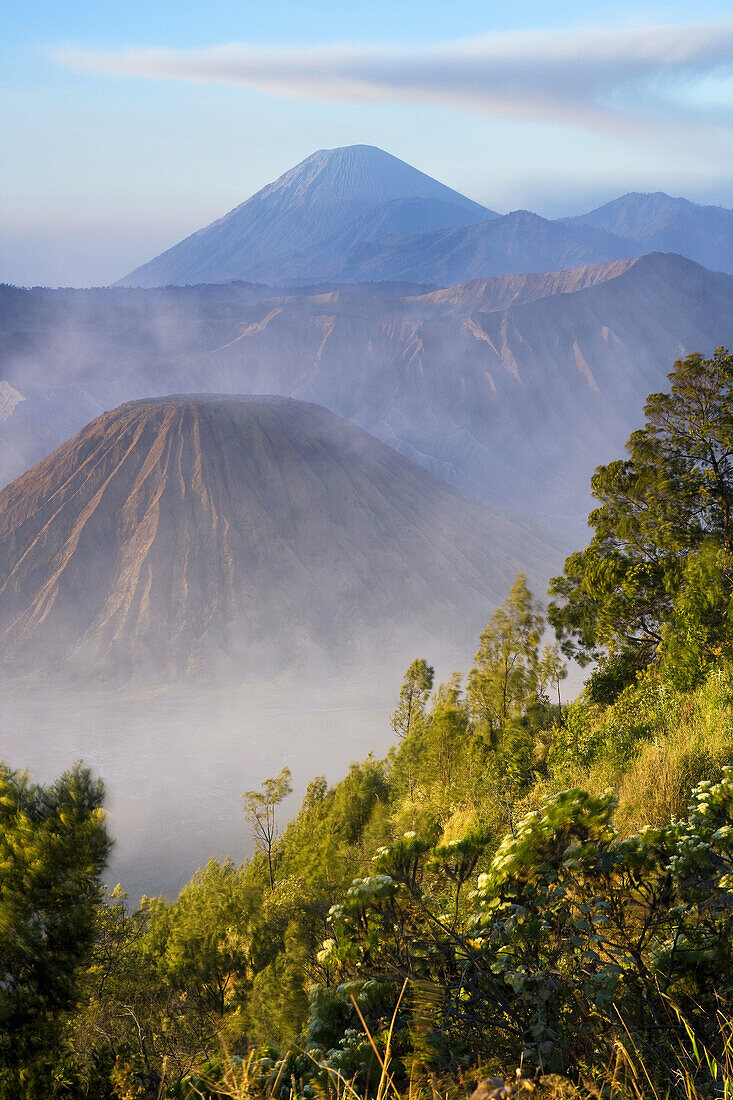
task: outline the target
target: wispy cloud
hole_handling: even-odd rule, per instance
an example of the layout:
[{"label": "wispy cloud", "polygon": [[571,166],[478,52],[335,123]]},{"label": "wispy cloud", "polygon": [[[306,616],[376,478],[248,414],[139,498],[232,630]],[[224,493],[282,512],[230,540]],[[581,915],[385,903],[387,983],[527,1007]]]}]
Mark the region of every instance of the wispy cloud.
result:
[{"label": "wispy cloud", "polygon": [[[202,49],[136,49],[97,51],[70,47],[54,51],[55,60],[75,70],[111,75],[242,86],[279,96],[355,102],[396,101],[433,104],[485,112],[499,117],[563,123],[596,131],[638,132],[660,126],[707,122],[712,126],[733,126],[733,20],[722,23],[604,30],[506,32],[427,48],[325,46],[302,48],[263,47],[237,43]],[[729,89],[726,107],[695,102],[694,87],[713,78]]]}]

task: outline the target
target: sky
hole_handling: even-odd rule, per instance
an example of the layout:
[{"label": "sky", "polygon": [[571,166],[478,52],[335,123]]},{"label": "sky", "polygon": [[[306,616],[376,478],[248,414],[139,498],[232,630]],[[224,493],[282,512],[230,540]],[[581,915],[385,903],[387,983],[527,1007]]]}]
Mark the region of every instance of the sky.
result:
[{"label": "sky", "polygon": [[223,214],[316,149],[360,143],[377,145],[496,211],[528,208],[550,217],[582,212],[629,190],[656,190],[733,208],[733,15],[729,0],[633,0],[591,5],[568,0],[398,0],[172,0],[110,4],[108,0],[27,0],[0,6],[0,281],[23,285],[104,285]]}]

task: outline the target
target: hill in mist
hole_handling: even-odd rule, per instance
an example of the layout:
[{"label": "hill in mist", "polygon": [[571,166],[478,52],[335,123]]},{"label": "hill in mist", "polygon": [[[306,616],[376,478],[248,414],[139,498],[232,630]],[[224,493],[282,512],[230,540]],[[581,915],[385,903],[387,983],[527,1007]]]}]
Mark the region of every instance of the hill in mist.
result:
[{"label": "hill in mist", "polygon": [[695,204],[684,198],[674,198],[662,192],[649,193],[629,193],[579,217],[563,220],[569,228],[589,227],[601,230],[637,243],[644,252],[659,251],[679,253],[715,271],[733,272],[733,211],[719,206]]},{"label": "hill in mist", "polygon": [[582,225],[566,225],[548,220],[528,211],[517,211],[477,224],[393,236],[355,246],[336,275],[345,282],[399,280],[428,283],[442,287],[476,278],[506,274],[535,273],[556,269],[609,262],[633,256],[644,250],[631,242],[599,229]]},{"label": "hill in mist", "polygon": [[546,575],[551,553],[538,539],[458,493],[362,431],[317,406],[275,397],[184,396],[130,403],[101,416],[61,448],[0,493],[0,644],[5,665],[28,669],[58,664],[71,671],[163,679],[196,672],[233,674],[240,681],[316,664],[331,669],[411,650],[426,638],[439,651],[473,638],[522,566],[535,577]]}]

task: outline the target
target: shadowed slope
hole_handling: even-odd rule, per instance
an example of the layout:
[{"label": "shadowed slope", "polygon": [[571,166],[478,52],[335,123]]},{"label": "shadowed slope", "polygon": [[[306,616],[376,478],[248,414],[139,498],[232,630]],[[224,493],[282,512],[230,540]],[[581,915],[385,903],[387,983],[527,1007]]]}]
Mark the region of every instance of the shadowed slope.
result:
[{"label": "shadowed slope", "polygon": [[333,277],[348,282],[388,280],[429,283],[443,287],[473,279],[507,274],[534,273],[592,264],[603,264],[637,255],[644,250],[634,243],[594,227],[569,225],[550,221],[528,211],[515,212],[475,224],[389,237],[373,242],[366,242],[354,247],[342,267]]},{"label": "shadowed slope", "polygon": [[628,193],[584,215],[562,220],[567,227],[587,226],[599,229],[636,242],[643,251],[677,252],[715,271],[733,272],[733,210],[718,206],[695,204],[683,198],[673,198],[661,192],[651,193]]}]

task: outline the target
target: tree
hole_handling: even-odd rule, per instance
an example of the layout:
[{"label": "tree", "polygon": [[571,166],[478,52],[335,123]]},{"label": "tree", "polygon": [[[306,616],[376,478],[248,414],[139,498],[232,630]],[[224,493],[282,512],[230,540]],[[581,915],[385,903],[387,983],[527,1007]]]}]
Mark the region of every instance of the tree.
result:
[{"label": "tree", "polygon": [[[733,585],[733,355],[720,347],[709,360],[696,354],[674,363],[670,393],[650,394],[645,407],[646,423],[626,444],[628,457],[597,468],[590,485],[599,505],[588,518],[595,533],[588,547],[566,559],[564,574],[551,582],[550,620],[562,640],[564,651],[584,662],[604,656],[614,676],[626,669],[626,682],[664,651],[665,627],[684,603],[687,628],[695,634],[700,652],[716,653],[725,640],[725,623]],[[704,601],[686,600],[687,587],[701,572],[689,569],[690,557],[703,552],[703,565],[717,593],[715,608]],[[688,619],[696,602],[705,613],[696,626]]]},{"label": "tree", "polygon": [[270,888],[274,890],[273,846],[277,833],[276,808],[292,791],[290,770],[286,765],[277,777],[266,779],[261,785],[262,791],[252,790],[246,791],[243,796],[243,805],[246,818],[250,821],[257,849],[266,855]]},{"label": "tree", "polygon": [[424,731],[426,722],[425,708],[434,683],[434,669],[423,659],[415,659],[405,673],[400,693],[398,705],[391,718],[392,729],[403,743],[399,758],[400,764],[404,770],[409,798],[414,799],[415,771],[424,748],[421,742],[421,735]]},{"label": "tree", "polygon": [[489,624],[481,635],[479,649],[475,657],[475,666],[470,672],[468,684],[469,701],[475,719],[488,733],[490,743],[495,745],[508,719],[521,715],[535,695],[537,679],[538,648],[545,623],[540,607],[534,600],[527,586],[525,576],[520,573],[511,589],[507,600],[494,613]]},{"label": "tree", "polygon": [[421,769],[421,777],[428,780],[424,786],[444,795],[465,783],[468,777],[469,767],[469,715],[462,696],[460,674],[454,673],[450,680],[439,687],[427,727],[424,750],[424,765]]},{"label": "tree", "polygon": [[545,644],[543,648],[537,664],[537,689],[540,696],[546,696],[551,687],[557,694],[558,716],[562,718],[562,705],[560,691],[560,683],[568,677],[568,669],[561,655],[559,646]]},{"label": "tree", "polygon": [[415,659],[407,670],[400,692],[398,705],[392,716],[391,725],[397,736],[403,739],[408,737],[418,722],[424,718],[425,706],[433,687],[434,677],[434,669],[423,659]]},{"label": "tree", "polygon": [[49,1068],[62,1059],[61,1029],[79,998],[79,974],[94,941],[96,916],[102,895],[99,880],[110,849],[102,808],[104,786],[79,764],[48,787],[30,783],[28,776],[0,764],[0,1096],[16,1097],[52,1095],[48,1085]]}]

